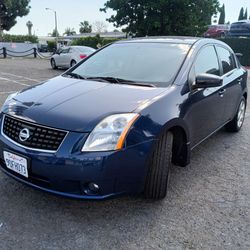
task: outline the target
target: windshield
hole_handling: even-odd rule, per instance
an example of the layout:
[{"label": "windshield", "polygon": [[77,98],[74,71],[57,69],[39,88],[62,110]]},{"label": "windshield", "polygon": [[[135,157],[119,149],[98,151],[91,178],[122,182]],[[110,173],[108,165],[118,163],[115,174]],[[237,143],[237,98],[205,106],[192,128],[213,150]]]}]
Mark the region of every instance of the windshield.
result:
[{"label": "windshield", "polygon": [[140,83],[151,83],[157,86],[167,86],[173,79],[176,75],[191,45],[181,44],[159,43],[118,43],[109,46],[100,51],[75,68],[72,72],[83,77],[110,77],[123,79]]}]

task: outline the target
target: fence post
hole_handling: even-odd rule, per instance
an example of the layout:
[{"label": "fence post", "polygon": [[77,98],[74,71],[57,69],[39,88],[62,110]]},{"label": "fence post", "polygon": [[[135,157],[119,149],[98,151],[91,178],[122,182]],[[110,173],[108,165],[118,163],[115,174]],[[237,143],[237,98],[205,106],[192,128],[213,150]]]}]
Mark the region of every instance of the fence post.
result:
[{"label": "fence post", "polygon": [[6,47],[3,47],[3,57],[6,58],[7,58],[7,52]]},{"label": "fence post", "polygon": [[37,58],[37,48],[34,48],[34,58]]}]

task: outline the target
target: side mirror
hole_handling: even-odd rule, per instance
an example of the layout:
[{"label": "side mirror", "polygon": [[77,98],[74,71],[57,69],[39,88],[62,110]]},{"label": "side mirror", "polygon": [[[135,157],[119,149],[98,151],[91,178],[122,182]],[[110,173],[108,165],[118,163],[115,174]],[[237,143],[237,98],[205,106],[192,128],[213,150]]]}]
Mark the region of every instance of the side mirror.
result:
[{"label": "side mirror", "polygon": [[197,76],[195,82],[192,87],[192,89],[205,88],[219,87],[223,85],[223,79],[220,77],[215,75],[209,74],[201,74]]},{"label": "side mirror", "polygon": [[235,53],[236,57],[238,57],[238,59],[240,59],[244,56],[243,55],[242,53]]}]

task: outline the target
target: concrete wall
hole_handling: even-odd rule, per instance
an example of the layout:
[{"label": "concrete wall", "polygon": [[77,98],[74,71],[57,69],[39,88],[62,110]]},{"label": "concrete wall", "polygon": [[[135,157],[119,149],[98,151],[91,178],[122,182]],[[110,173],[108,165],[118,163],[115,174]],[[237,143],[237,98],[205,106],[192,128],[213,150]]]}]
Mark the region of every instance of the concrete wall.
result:
[{"label": "concrete wall", "polygon": [[[21,43],[10,43],[0,42],[0,48],[1,50],[4,46],[9,51],[14,51],[12,52],[7,52],[9,57],[10,56],[12,55],[15,56],[24,56],[33,52],[34,51],[25,52],[26,51],[30,50],[34,48],[37,48],[37,44]],[[17,53],[19,52],[24,52],[26,53]]]}]

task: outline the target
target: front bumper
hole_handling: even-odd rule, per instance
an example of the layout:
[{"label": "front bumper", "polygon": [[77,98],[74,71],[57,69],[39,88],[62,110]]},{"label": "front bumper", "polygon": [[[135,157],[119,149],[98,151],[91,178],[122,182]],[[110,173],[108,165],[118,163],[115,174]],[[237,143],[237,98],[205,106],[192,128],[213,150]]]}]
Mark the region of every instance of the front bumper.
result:
[{"label": "front bumper", "polygon": [[[56,153],[49,153],[30,150],[17,145],[10,141],[1,134],[0,137],[0,165],[2,170],[8,175],[21,182],[38,189],[58,195],[72,198],[85,199],[93,199],[100,200],[126,193],[127,194],[136,194],[142,192],[144,187],[144,183],[147,171],[147,166],[148,156],[154,143],[154,139],[116,152],[100,152],[82,153],[79,149],[81,144],[87,138],[87,134],[69,132],[64,142]],[[3,154],[4,150],[23,156],[29,159],[29,178],[23,177],[8,169],[5,164]],[[90,183],[96,183],[100,188],[99,192],[93,195],[86,192],[86,186]]]}]

